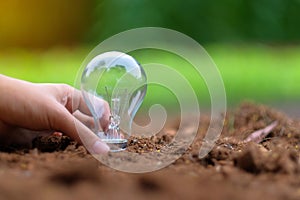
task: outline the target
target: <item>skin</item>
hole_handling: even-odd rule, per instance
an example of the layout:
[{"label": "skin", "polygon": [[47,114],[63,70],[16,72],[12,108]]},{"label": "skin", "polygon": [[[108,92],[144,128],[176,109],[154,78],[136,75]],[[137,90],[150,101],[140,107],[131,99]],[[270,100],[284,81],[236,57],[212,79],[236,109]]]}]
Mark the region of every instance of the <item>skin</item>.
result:
[{"label": "skin", "polygon": [[[91,114],[82,97],[81,92],[65,84],[37,84],[15,79],[0,74],[0,90],[1,94],[0,103],[0,143],[8,145],[14,143],[26,144],[31,144],[32,139],[40,135],[50,134],[54,132],[60,132],[85,145],[91,153],[100,154],[109,152],[109,147],[98,138],[88,127],[92,127],[94,123]],[[107,129],[110,112],[107,102],[100,99],[98,105],[101,105],[101,112],[100,124],[103,130]],[[85,137],[78,137],[80,132]]]}]

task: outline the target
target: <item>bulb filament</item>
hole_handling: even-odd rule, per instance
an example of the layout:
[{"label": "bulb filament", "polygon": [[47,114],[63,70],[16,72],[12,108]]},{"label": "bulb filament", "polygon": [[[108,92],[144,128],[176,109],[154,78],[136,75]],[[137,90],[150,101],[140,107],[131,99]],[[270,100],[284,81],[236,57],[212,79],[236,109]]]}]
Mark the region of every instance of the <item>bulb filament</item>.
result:
[{"label": "bulb filament", "polygon": [[118,98],[113,98],[111,101],[111,115],[109,119],[109,124],[108,129],[106,132],[107,139],[121,139],[121,135],[119,125],[120,127],[120,118],[119,114],[120,110],[120,99]]}]

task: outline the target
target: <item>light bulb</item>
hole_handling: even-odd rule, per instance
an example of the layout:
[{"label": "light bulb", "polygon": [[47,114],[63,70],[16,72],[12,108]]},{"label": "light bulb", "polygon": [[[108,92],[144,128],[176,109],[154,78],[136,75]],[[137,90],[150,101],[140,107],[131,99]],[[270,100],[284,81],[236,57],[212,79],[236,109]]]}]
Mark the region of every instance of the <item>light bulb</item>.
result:
[{"label": "light bulb", "polygon": [[[83,72],[81,79],[81,90],[85,101],[89,109],[93,116],[95,125],[94,132],[105,142],[109,145],[112,152],[120,151],[125,149],[127,144],[127,139],[131,134],[131,126],[133,119],[145,96],[147,88],[147,79],[144,70],[134,58],[124,53],[115,51],[111,51],[96,56],[88,63]],[[99,104],[99,99],[102,99],[108,102],[110,106],[110,110],[109,125],[107,130],[102,130],[100,124],[100,119],[103,113],[103,105]]]}]

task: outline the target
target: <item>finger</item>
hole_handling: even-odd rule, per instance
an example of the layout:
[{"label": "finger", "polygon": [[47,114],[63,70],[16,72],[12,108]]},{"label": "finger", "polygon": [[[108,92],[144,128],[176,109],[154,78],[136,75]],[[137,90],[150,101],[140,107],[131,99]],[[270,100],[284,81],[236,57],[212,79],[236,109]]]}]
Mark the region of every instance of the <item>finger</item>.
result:
[{"label": "finger", "polygon": [[108,103],[104,104],[104,110],[106,110],[103,114],[103,115],[100,119],[100,124],[103,130],[107,130],[108,128],[109,123],[109,119],[110,115],[111,115],[109,110],[110,110]]},{"label": "finger", "polygon": [[[106,129],[108,125],[110,113],[110,109],[108,103],[102,99],[92,95],[88,97],[92,104],[94,112],[95,112],[97,118],[100,119],[100,122],[102,129]],[[75,112],[73,111],[78,110],[83,113],[87,115],[92,116],[92,115],[87,105],[84,100],[83,96],[79,90],[73,89],[73,92],[71,98],[67,98],[69,99],[66,105],[66,108],[71,112]]]},{"label": "finger", "polygon": [[77,110],[77,111],[74,112],[73,115],[75,117],[80,121],[86,126],[90,128],[90,129],[94,129],[95,128],[94,121],[93,117],[87,115],[82,113],[81,112]]},{"label": "finger", "polygon": [[66,84],[47,84],[43,83],[38,85],[46,88],[48,94],[51,94],[51,96],[54,96],[57,101],[64,106],[72,113],[79,109],[84,113],[91,116],[91,114],[86,104],[85,103],[80,91]]},{"label": "finger", "polygon": [[85,102],[83,97],[80,91],[76,89],[72,88],[73,90],[71,95],[69,96],[71,97],[68,102],[66,106],[71,112],[74,112],[75,110],[79,110],[83,113],[92,116],[92,115],[86,103]]},{"label": "finger", "polygon": [[[82,144],[88,149],[90,153],[95,154],[101,154],[106,153],[109,151],[109,147],[103,142],[88,128],[71,114],[62,106],[61,107],[60,114],[53,118],[52,121],[52,125],[55,130],[60,131]],[[61,117],[56,117],[59,116]]]}]

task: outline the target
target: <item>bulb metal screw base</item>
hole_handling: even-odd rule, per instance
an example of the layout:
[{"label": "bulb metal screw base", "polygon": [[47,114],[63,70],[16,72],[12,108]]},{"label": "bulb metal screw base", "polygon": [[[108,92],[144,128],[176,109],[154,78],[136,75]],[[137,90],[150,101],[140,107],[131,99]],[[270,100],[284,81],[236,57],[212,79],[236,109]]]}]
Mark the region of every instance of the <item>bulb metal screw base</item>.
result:
[{"label": "bulb metal screw base", "polygon": [[124,151],[126,149],[127,145],[127,139],[119,138],[108,138],[108,136],[103,132],[99,132],[97,135],[98,137],[110,147],[110,152],[117,152]]},{"label": "bulb metal screw base", "polygon": [[110,148],[110,152],[117,152],[124,151],[126,149],[127,145],[127,139],[102,139],[102,141],[106,143]]}]

